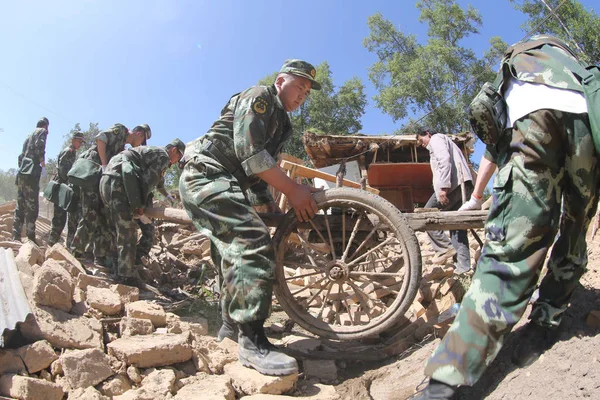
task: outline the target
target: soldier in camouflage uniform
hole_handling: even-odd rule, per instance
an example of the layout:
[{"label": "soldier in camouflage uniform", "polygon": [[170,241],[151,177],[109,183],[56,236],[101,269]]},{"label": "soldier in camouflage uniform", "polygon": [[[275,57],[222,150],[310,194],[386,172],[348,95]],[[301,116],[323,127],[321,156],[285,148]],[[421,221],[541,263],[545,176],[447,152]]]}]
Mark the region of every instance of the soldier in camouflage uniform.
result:
[{"label": "soldier in camouflage uniform", "polygon": [[[121,281],[128,284],[139,285],[139,281],[133,268],[136,254],[137,226],[133,217],[143,214],[143,208],[147,203],[148,198],[154,188],[163,188],[163,174],[169,166],[179,162],[185,152],[185,145],[181,140],[175,139],[165,147],[149,146],[143,146],[126,150],[113,157],[104,172],[100,182],[100,193],[107,211],[112,230],[116,231],[116,240],[118,252],[118,261],[116,274]],[[128,169],[124,166],[127,162],[135,171],[134,176],[133,189],[126,176]],[[134,196],[132,192],[136,192],[140,196]]]},{"label": "soldier in camouflage uniform", "polygon": [[[45,164],[45,154],[46,140],[48,133],[49,122],[47,118],[43,117],[37,122],[36,129],[28,136],[23,145],[22,152],[18,158],[19,170],[16,180],[17,190],[17,202],[14,215],[13,230],[13,239],[20,242],[23,224],[26,223],[26,232],[27,238],[37,244],[35,231],[36,229],[35,225],[39,211],[39,181],[41,177],[46,175]],[[31,158],[35,166],[31,174],[25,174],[21,173],[22,161],[24,157]]]},{"label": "soldier in camouflage uniform", "polygon": [[243,365],[250,366],[266,375],[286,375],[297,371],[296,360],[278,351],[269,342],[262,327],[269,314],[274,278],[274,251],[268,229],[252,206],[265,205],[271,212],[277,209],[267,189],[268,183],[287,196],[299,220],[309,220],[318,211],[311,194],[314,188],[297,184],[278,168],[276,160],[283,146],[292,134],[292,126],[288,113],[302,106],[311,89],[320,90],[320,85],[315,79],[315,68],[310,64],[300,60],[286,60],[273,86],[254,86],[231,97],[221,112],[221,116],[204,136],[195,140],[188,145],[185,158],[186,162],[180,181],[180,191],[182,203],[198,230],[211,239],[211,257],[224,278],[221,289],[224,323],[218,337],[233,336],[238,327],[239,358]]},{"label": "soldier in camouflage uniform", "polygon": [[[79,213],[76,211],[68,212],[55,203],[54,208],[51,231],[47,244],[51,246],[60,241],[60,237],[67,221],[67,215],[68,213],[68,223],[67,248],[71,243],[77,227]],[[73,133],[71,140],[71,144],[60,152],[57,159],[57,173],[54,179],[57,182],[67,184],[68,180],[67,174],[75,161],[77,151],[84,142],[84,134],[78,131]]]},{"label": "soldier in camouflage uniform", "polygon": [[[111,237],[106,218],[103,214],[103,206],[100,196],[100,188],[87,189],[81,187],[80,196],[81,217],[71,246],[72,253],[81,258],[89,241],[94,243],[94,253],[95,263],[101,265],[107,265],[107,250],[110,246]],[[137,126],[130,132],[123,124],[115,124],[97,135],[95,143],[79,157],[89,159],[101,165],[104,171],[112,157],[124,150],[125,144],[129,144],[133,147],[146,144],[146,140],[151,137],[151,130],[147,124]]]},{"label": "soldier in camouflage uniform", "polygon": [[[462,302],[460,310],[451,328],[426,364],[425,374],[432,377],[428,386],[418,399],[452,399],[458,385],[473,385],[498,353],[505,337],[521,317],[534,290],[549,247],[553,245],[547,272],[539,286],[539,297],[533,305],[531,313],[513,354],[513,362],[520,366],[530,364],[557,339],[556,331],[574,289],[585,270],[587,259],[585,233],[598,203],[598,161],[592,138],[587,106],[580,82],[567,66],[576,61],[566,44],[541,44],[535,41],[547,38],[539,36],[509,49],[504,61],[509,63],[511,76],[504,76],[503,92],[508,108],[509,122],[496,147],[499,171],[494,184],[493,202],[485,228],[488,241],[483,249],[473,281]],[[560,227],[559,237],[553,241]],[[533,46],[523,51],[524,45]]]}]

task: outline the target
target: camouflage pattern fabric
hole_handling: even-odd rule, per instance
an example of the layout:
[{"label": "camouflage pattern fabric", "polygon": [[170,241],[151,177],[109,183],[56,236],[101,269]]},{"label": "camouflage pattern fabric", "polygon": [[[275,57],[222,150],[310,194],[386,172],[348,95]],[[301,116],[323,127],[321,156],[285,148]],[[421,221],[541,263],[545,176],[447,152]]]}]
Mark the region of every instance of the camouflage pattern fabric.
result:
[{"label": "camouflage pattern fabric", "polygon": [[[274,85],[268,87],[255,86],[231,97],[221,112],[221,116],[212,126],[206,135],[191,142],[186,148],[185,160],[187,160],[179,185],[182,202],[197,229],[210,239],[213,260],[223,277],[221,290],[223,311],[239,324],[268,318],[274,278],[274,254],[269,231],[252,206],[272,202],[268,186],[255,175],[276,166],[276,160],[286,142],[292,134],[292,126]],[[210,140],[227,160],[228,168],[210,152],[206,150],[205,140]]]},{"label": "camouflage pattern fabric", "polygon": [[136,254],[135,259],[137,264],[140,262],[142,257],[147,257],[152,247],[154,238],[155,231],[155,227],[154,223],[145,224],[141,220],[137,219],[137,224],[141,231],[141,235],[138,241],[136,249]]},{"label": "camouflage pattern fabric", "polygon": [[[585,269],[587,262],[585,233],[594,214],[598,200],[598,161],[592,141],[587,114],[572,114],[554,110],[538,110],[517,121],[512,129],[507,130],[498,146],[498,159],[499,171],[494,184],[493,203],[485,228],[488,241],[483,249],[473,281],[462,302],[460,310],[452,326],[425,366],[425,374],[450,385],[473,385],[500,350],[505,336],[520,319],[534,290],[548,250],[552,245],[560,223],[560,235],[554,244],[548,264],[548,272],[541,282],[538,299],[533,306],[530,317],[533,322],[548,327],[558,326],[574,289]],[[561,199],[563,211],[561,220]]]},{"label": "camouflage pattern fabric", "polygon": [[265,185],[254,186],[261,182],[255,174],[269,169],[277,165],[276,160],[286,142],[293,132],[291,122],[277,94],[275,85],[269,87],[261,86],[255,86],[231,97],[229,101],[222,110],[220,118],[214,123],[205,136],[199,138],[193,141],[187,146],[185,159],[190,159],[198,154],[207,154],[202,148],[202,141],[206,139],[210,140],[240,173],[236,173],[240,185],[245,188],[250,187],[255,199],[265,204],[273,200]]},{"label": "camouflage pattern fabric", "polygon": [[199,155],[188,161],[180,178],[180,192],[183,205],[199,232],[207,236],[211,241],[211,257],[222,275],[221,297],[223,309],[237,324],[267,319],[270,310],[275,266],[273,249],[269,230],[247,200],[236,178],[217,162],[209,157]]},{"label": "camouflage pattern fabric", "polygon": [[[143,223],[141,220],[137,219],[137,224],[141,231],[141,235],[138,241],[136,251],[136,264],[141,263],[141,257],[147,257],[153,245],[155,231],[155,227],[154,222],[147,224]],[[153,194],[151,193],[146,203],[146,207],[152,207],[153,203]],[[157,189],[161,187],[162,181],[158,186],[157,184]]]},{"label": "camouflage pattern fabric", "polygon": [[100,182],[100,192],[107,211],[109,224],[116,233],[116,243],[118,255],[118,260],[116,272],[117,276],[128,277],[133,276],[133,267],[135,263],[137,231],[137,226],[133,218],[133,212],[130,208],[125,189],[121,180],[115,177],[103,175]]},{"label": "camouflage pattern fabric", "polygon": [[13,231],[13,237],[19,239],[21,238],[21,234],[24,222],[26,226],[26,236],[31,239],[35,239],[35,235],[36,229],[35,225],[39,211],[39,177],[30,177],[22,176],[18,178],[17,193],[17,200],[14,214]]},{"label": "camouflage pattern fabric", "polygon": [[[38,197],[39,191],[39,183],[40,175],[21,176],[18,173],[16,182],[17,186],[17,202],[14,215],[13,230],[13,237],[20,240],[23,224],[26,224],[26,233],[28,238],[35,239],[35,224],[39,211],[39,201]],[[43,128],[36,128],[27,138],[24,142],[22,152],[18,158],[19,167],[24,156],[30,157],[36,163],[40,164],[45,158],[45,150],[48,131]]]},{"label": "camouflage pattern fabric", "polygon": [[[106,249],[110,246],[111,235],[108,231],[108,225],[100,196],[99,188],[90,190],[81,188],[80,209],[81,216],[78,225],[71,247],[72,250],[81,253],[85,252],[85,247],[90,240],[94,242],[94,254],[96,258],[101,258],[106,256]],[[128,130],[123,124],[116,124],[99,133],[95,138],[106,143],[106,153],[108,162],[117,154],[123,151],[128,134]],[[94,142],[91,147],[79,156],[83,158],[89,159],[101,165],[101,160],[98,151],[97,144]]]},{"label": "camouflage pattern fabric", "polygon": [[27,138],[23,144],[22,151],[18,158],[19,167],[21,165],[21,161],[24,156],[30,157],[36,163],[40,164],[45,158],[45,150],[48,131],[43,128],[36,128]]},{"label": "camouflage pattern fabric", "polygon": [[[52,221],[51,232],[48,241],[48,245],[51,246],[60,241],[60,237],[67,221],[67,214],[69,214],[68,237],[71,237],[67,241],[67,245],[69,247],[77,227],[79,211],[68,213],[56,204],[55,203]],[[76,150],[73,146],[68,146],[60,152],[57,158],[57,174],[53,179],[60,183],[68,183],[67,173],[71,168],[76,158]]]},{"label": "camouflage pattern fabric", "polygon": [[[150,146],[142,146],[135,148],[129,149],[112,158],[106,168],[100,182],[100,191],[107,213],[111,233],[115,236],[116,245],[118,253],[117,272],[119,276],[128,277],[133,276],[136,258],[137,224],[134,219],[133,210],[130,205],[121,175],[123,162],[130,161],[140,170],[139,183],[144,186],[144,190],[150,193],[162,182],[164,173],[170,164],[169,156],[164,147]],[[150,240],[150,248],[153,241]]]}]

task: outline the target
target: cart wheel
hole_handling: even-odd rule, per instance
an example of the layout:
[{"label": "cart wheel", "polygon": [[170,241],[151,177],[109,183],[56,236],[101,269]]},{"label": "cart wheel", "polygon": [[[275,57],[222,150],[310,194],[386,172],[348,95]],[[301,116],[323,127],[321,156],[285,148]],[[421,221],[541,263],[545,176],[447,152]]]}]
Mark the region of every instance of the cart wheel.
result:
[{"label": "cart wheel", "polygon": [[288,211],[273,236],[276,255],[276,284],[274,290],[279,303],[292,320],[313,334],[330,339],[353,340],[377,335],[393,327],[409,308],[416,296],[421,276],[421,255],[417,239],[407,221],[396,207],[383,198],[361,190],[349,188],[336,188],[313,194],[320,211],[318,215],[308,223],[298,223],[293,210]]}]

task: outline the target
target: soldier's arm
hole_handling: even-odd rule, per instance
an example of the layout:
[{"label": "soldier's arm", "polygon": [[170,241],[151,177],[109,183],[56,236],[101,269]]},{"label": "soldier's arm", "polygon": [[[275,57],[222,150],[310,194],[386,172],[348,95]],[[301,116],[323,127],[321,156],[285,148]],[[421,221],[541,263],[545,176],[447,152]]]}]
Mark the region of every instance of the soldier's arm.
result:
[{"label": "soldier's arm", "polygon": [[286,196],[290,204],[295,211],[298,221],[307,221],[315,216],[318,209],[316,203],[312,197],[312,193],[322,190],[316,188],[296,183],[283,172],[278,166],[269,169],[256,174],[256,175],[282,193]]},{"label": "soldier's arm", "polygon": [[102,166],[105,168],[108,163],[108,158],[106,152],[106,143],[100,139],[96,139],[96,141],[99,157],[100,157]]}]

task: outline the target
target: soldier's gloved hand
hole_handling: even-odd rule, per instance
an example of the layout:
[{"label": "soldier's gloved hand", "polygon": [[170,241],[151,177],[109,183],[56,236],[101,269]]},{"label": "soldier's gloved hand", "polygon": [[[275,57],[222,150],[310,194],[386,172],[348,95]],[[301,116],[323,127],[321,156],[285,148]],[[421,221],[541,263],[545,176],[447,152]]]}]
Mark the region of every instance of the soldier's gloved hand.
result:
[{"label": "soldier's gloved hand", "polygon": [[44,180],[47,176],[47,173],[46,168],[44,165],[41,170],[41,176]]},{"label": "soldier's gloved hand", "polygon": [[458,211],[479,210],[481,209],[483,201],[483,198],[477,199],[475,196],[471,195],[471,198],[458,209]]}]

